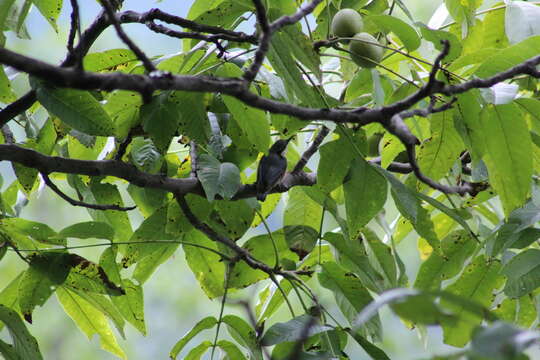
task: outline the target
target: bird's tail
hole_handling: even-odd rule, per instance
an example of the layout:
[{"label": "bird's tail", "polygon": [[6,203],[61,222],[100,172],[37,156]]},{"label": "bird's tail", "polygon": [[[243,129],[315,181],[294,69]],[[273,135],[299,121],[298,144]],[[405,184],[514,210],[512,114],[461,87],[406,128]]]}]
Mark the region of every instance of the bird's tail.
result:
[{"label": "bird's tail", "polygon": [[267,194],[265,193],[258,193],[257,196],[256,195],[258,201],[265,201]]}]

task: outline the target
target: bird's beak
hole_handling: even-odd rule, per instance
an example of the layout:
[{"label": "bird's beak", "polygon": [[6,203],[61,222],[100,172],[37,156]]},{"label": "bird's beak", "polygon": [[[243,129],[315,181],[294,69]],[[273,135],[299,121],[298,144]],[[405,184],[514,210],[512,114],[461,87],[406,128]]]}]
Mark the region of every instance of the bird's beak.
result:
[{"label": "bird's beak", "polygon": [[293,138],[294,140],[295,135],[292,136],[287,139],[286,140],[288,144]]}]

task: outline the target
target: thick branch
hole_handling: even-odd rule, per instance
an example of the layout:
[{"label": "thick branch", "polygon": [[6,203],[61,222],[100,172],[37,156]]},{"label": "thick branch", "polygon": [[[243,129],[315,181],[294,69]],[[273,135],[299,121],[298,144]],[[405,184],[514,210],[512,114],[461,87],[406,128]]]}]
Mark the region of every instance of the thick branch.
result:
[{"label": "thick branch", "polygon": [[[143,172],[139,170],[133,165],[114,160],[81,160],[50,156],[45,155],[34,150],[13,145],[0,144],[0,160],[15,162],[27,167],[35,169],[42,173],[48,174],[56,172],[60,173],[93,176],[111,176],[123,179],[136,186],[159,189],[170,192],[182,194],[191,193],[204,196],[204,192],[197,178],[172,178],[160,175]],[[296,174],[287,174],[280,185],[273,189],[272,192],[284,192],[295,186],[309,186],[315,184],[316,174],[300,172]],[[242,185],[234,199],[242,199],[256,196],[256,190],[253,184]]]},{"label": "thick branch", "polygon": [[102,90],[111,91],[116,89],[136,91],[143,94],[149,91],[158,90],[180,90],[198,92],[218,92],[233,96],[253,107],[275,113],[291,115],[304,120],[329,120],[339,123],[354,123],[363,125],[380,120],[383,115],[382,109],[367,109],[361,112],[326,108],[318,109],[299,106],[273,100],[259,96],[246,89],[243,80],[235,78],[220,78],[216,77],[164,74],[157,74],[153,76],[119,73],[97,73],[87,72],[81,73],[70,68],[64,68],[52,65],[14,52],[4,48],[0,48],[0,62],[48,81],[54,85],[87,90]]}]

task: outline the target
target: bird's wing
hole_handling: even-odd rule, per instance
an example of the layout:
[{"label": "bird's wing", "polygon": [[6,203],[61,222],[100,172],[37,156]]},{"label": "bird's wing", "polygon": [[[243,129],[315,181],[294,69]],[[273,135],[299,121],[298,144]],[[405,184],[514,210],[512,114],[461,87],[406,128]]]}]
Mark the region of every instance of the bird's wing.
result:
[{"label": "bird's wing", "polygon": [[[281,160],[285,160],[280,157],[276,159],[268,158],[274,155],[268,155],[268,157],[264,157],[260,162],[258,167],[257,180],[257,193],[263,193],[267,192],[280,182],[281,179],[286,170],[287,162],[285,161],[279,161]],[[273,156],[279,156],[278,154]]]}]

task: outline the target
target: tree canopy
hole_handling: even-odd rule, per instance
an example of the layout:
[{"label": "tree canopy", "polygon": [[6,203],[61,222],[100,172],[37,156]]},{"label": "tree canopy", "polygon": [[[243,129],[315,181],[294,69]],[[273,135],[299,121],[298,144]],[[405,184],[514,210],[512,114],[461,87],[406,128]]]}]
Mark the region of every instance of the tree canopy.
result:
[{"label": "tree canopy", "polygon": [[[540,165],[540,8],[535,2],[443,0],[426,24],[417,20],[416,8],[400,0],[193,0],[186,15],[165,11],[159,3],[139,13],[120,0],[102,0],[92,22],[84,27],[78,0],[0,0],[0,139],[0,269],[23,264],[23,269],[0,284],[0,354],[7,359],[43,359],[39,338],[31,335],[33,315],[55,296],[67,315],[88,338],[98,335],[101,348],[120,358],[127,358],[117,339],[129,325],[147,337],[143,287],[153,280],[158,268],[177,254],[184,256],[188,267],[170,277],[171,285],[181,276],[194,276],[202,289],[198,295],[220,303],[220,311],[196,320],[188,333],[174,334],[177,341],[168,348],[170,359],[301,359],[392,358],[383,341],[393,330],[382,325],[380,310],[385,309],[424,339],[435,326],[450,352],[432,359],[526,359],[530,346],[538,341],[540,297],[540,189],[538,185]],[[28,14],[38,11],[58,33],[67,33],[65,59],[59,64],[50,63],[50,53],[31,57],[11,45],[22,39],[33,41],[27,28]],[[289,139],[286,171],[263,203],[256,200],[257,165],[277,139]],[[29,217],[24,209],[50,190],[68,206],[87,208],[87,220],[69,219],[61,230]],[[179,52],[149,55],[144,40],[124,30],[137,24],[150,34],[177,39]],[[95,51],[93,45],[107,31],[113,31],[124,47]],[[68,25],[57,21],[64,7],[71,13]]]}]

